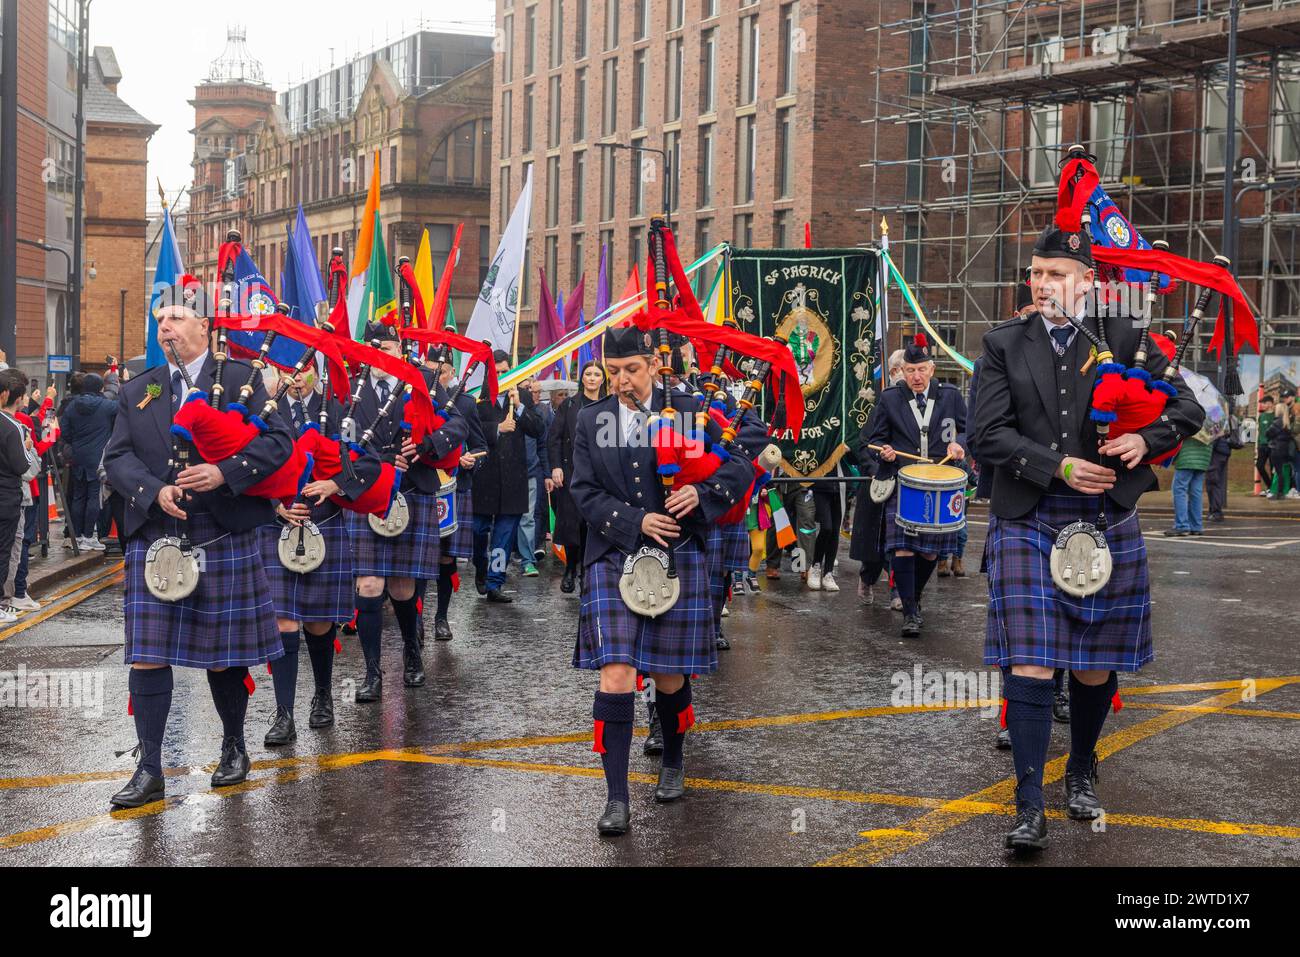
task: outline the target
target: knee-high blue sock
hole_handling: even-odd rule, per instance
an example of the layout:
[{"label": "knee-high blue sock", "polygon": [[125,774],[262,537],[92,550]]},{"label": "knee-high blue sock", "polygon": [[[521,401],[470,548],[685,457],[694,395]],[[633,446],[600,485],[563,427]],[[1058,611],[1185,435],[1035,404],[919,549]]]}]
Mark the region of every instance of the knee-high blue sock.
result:
[{"label": "knee-high blue sock", "polygon": [[903,612],[906,617],[913,617],[918,613],[915,584],[915,571],[914,556],[910,555],[904,556],[896,553],[893,558],[893,565],[894,583],[903,605]]},{"label": "knee-high blue sock", "polygon": [[1058,694],[1063,690],[1064,680],[1066,669],[1062,668],[1055,668],[1053,676],[1054,692]]},{"label": "knee-high blue sock", "polygon": [[453,590],[453,578],[457,562],[453,561],[440,563],[437,583],[436,610],[436,619],[446,619]]},{"label": "knee-high blue sock", "polygon": [[688,676],[680,689],[672,694],[666,694],[656,687],[655,707],[660,719],[664,744],[662,763],[665,767],[681,769],[684,762],[684,742],[686,731],[695,723],[692,701],[691,684]]},{"label": "knee-high blue sock", "polygon": [[1018,803],[1043,809],[1045,805],[1042,789],[1043,771],[1049,745],[1052,720],[1051,707],[1053,696],[1053,683],[1051,679],[1039,679],[1013,674],[1006,680],[1005,691],[1007,702],[1006,720],[1011,737],[1014,764],[1018,786],[1017,797]]},{"label": "knee-high blue sock", "polygon": [[919,605],[924,589],[937,565],[937,558],[931,558],[917,554],[912,559],[914,570],[914,582],[913,589],[915,602]]},{"label": "knee-high blue sock", "polygon": [[628,778],[629,756],[633,730],[635,693],[608,693],[597,690],[593,707],[594,729],[593,751],[600,754],[607,784],[608,800],[629,803]]},{"label": "knee-high blue sock", "polygon": [[148,773],[161,777],[161,745],[171,704],[173,685],[172,667],[153,669],[134,668],[130,670],[128,683],[134,720],[140,747],[140,763]]},{"label": "knee-high blue sock", "polygon": [[1068,763],[1068,770],[1088,771],[1091,765],[1091,759],[1117,689],[1117,674],[1112,671],[1106,681],[1099,685],[1092,686],[1081,683],[1071,672],[1069,681],[1070,707],[1071,752]]},{"label": "knee-high blue sock", "polygon": [[333,646],[338,625],[332,624],[326,633],[317,635],[305,630],[305,637],[316,690],[330,689],[332,684],[333,659],[335,654]]},{"label": "knee-high blue sock", "polygon": [[356,622],[358,637],[367,666],[378,668],[380,660],[380,639],[382,627],[383,596],[370,597],[357,595],[356,600],[357,611]]},{"label": "knee-high blue sock", "polygon": [[400,601],[390,596],[390,601],[406,648],[413,651],[419,651],[419,640],[417,600],[414,596],[408,599]]},{"label": "knee-high blue sock", "polygon": [[281,630],[280,637],[284,650],[284,656],[271,662],[271,675],[277,708],[286,710],[292,716],[296,691],[299,661],[300,641],[299,632],[296,627],[293,631]]},{"label": "knee-high blue sock", "polygon": [[207,674],[213,700],[223,725],[223,737],[229,739],[233,738],[241,751],[246,750],[244,730],[248,698],[248,691],[244,681],[248,675],[248,669],[245,665],[217,671],[209,670]]}]

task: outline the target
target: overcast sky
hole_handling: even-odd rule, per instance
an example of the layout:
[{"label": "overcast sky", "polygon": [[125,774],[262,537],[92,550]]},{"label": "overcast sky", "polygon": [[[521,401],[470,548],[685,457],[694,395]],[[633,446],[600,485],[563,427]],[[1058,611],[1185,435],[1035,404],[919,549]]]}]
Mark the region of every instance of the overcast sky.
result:
[{"label": "overcast sky", "polygon": [[225,47],[227,25],[245,26],[248,52],[262,64],[264,78],[278,92],[329,69],[332,47],[335,66],[414,31],[423,17],[427,29],[491,34],[495,7],[493,0],[321,0],[308,4],[278,0],[226,0],[218,4],[193,0],[93,0],[90,10],[90,44],[113,46],[124,77],[117,92],[130,106],[160,127],[149,145],[149,207],[157,207],[157,182],[160,178],[171,203],[191,180],[193,109],[187,102]]}]

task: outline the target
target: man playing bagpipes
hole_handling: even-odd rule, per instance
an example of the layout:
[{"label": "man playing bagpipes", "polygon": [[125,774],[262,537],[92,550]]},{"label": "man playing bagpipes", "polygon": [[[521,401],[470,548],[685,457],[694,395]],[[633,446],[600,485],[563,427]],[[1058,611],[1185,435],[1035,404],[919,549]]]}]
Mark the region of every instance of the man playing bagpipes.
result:
[{"label": "man playing bagpipes", "polygon": [[[634,721],[636,672],[648,673],[654,680],[654,705],[663,727],[663,756],[655,800],[674,801],[684,793],[683,737],[694,721],[690,675],[711,674],[717,667],[716,629],[703,551],[710,524],[744,501],[755,478],[753,460],[766,441],[766,428],[753,412],[733,419],[726,434],[710,416],[703,417],[716,466],[706,478],[693,474],[703,459],[672,461],[673,448],[688,449],[687,445],[662,445],[690,432],[700,405],[694,396],[672,389],[667,329],[689,336],[705,335],[750,340],[783,370],[798,394],[797,372],[785,346],[703,323],[662,220],[651,222],[651,304],[625,328],[611,328],[605,335],[604,356],[612,394],[583,408],[578,414],[570,489],[578,509],[590,523],[583,560],[585,572],[573,666],[601,672],[594,703],[594,751],[601,754],[607,786],[607,805],[596,826],[600,834],[620,835],[629,829],[628,761]],[[680,308],[670,309],[667,297],[668,266],[676,279]],[[649,328],[659,330],[658,346],[653,340]]]},{"label": "man playing bagpipes", "polygon": [[[121,530],[125,543],[125,660],[130,666],[130,701],[138,737],[139,764],[128,784],[110,799],[116,807],[136,807],[164,797],[160,750],[172,698],[172,666],[204,668],[223,730],[220,758],[211,782],[214,788],[244,781],[250,767],[244,736],[250,668],[283,655],[269,584],[262,563],[255,529],[272,518],[272,501],[257,494],[291,462],[294,449],[289,427],[273,413],[235,453],[205,460],[198,448],[196,416],[209,392],[219,403],[224,375],[247,377],[250,366],[209,352],[210,321],[217,313],[198,281],[187,277],[163,291],[155,308],[158,340],[169,362],[132,379],[121,388],[115,426],[104,456],[104,470],[125,504]],[[174,575],[152,560],[169,549],[182,559]],[[266,391],[258,380],[252,394],[253,403],[266,402]],[[185,408],[190,382],[198,393]],[[189,465],[191,446],[201,454]],[[224,414],[211,407],[210,418]]]},{"label": "man playing bagpipes", "polygon": [[415,581],[438,577],[439,534],[437,496],[441,486],[437,469],[431,464],[463,445],[469,430],[467,420],[454,410],[442,418],[449,397],[432,371],[412,366],[403,357],[399,330],[383,323],[369,323],[364,338],[393,359],[408,364],[408,375],[417,376],[440,415],[439,422],[417,445],[404,426],[407,401],[399,393],[409,386],[392,371],[372,364],[366,377],[354,385],[353,417],[361,446],[402,470],[400,489],[410,521],[400,535],[378,535],[366,516],[349,512],[347,525],[352,540],[356,588],[357,630],[366,664],[366,675],[355,699],[360,702],[377,702],[382,694],[382,671],[380,664],[383,598],[386,590],[404,642],[404,686],[415,687],[424,684]]}]

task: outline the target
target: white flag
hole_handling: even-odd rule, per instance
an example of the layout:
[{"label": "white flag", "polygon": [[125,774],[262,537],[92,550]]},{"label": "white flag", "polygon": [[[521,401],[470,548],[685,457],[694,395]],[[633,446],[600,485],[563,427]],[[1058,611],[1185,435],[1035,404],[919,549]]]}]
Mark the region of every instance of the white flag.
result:
[{"label": "white flag", "polygon": [[[511,352],[518,312],[524,253],[531,207],[532,179],[530,166],[527,178],[500,241],[476,302],[465,333],[468,338],[478,341],[490,341],[495,349]],[[483,368],[476,366],[466,386],[473,387],[482,382]]]}]

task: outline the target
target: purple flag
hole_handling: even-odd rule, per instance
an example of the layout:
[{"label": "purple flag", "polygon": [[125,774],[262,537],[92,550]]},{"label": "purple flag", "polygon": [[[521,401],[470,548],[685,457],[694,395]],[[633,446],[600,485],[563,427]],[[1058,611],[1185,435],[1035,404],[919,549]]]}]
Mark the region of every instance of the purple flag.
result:
[{"label": "purple flag", "polygon": [[[547,283],[544,271],[539,266],[540,288],[541,293],[538,308],[538,324],[535,354],[541,353],[562,338],[563,330],[558,312]],[[558,363],[543,370],[537,377],[543,379],[555,376],[558,370]]]},{"label": "purple flag", "polygon": [[[608,280],[607,255],[607,247],[602,244],[595,307],[595,314],[597,321],[605,318],[604,314],[610,305],[610,290]],[[593,356],[599,361],[603,361],[603,334],[594,339],[591,344]]]}]

